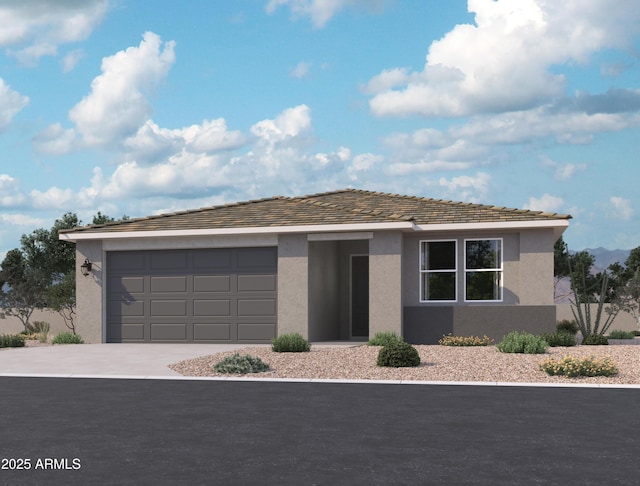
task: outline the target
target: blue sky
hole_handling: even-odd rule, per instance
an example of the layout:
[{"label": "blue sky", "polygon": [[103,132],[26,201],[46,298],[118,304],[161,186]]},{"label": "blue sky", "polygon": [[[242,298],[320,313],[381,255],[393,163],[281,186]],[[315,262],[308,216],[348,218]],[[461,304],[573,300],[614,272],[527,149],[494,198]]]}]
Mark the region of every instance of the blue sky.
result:
[{"label": "blue sky", "polygon": [[573,214],[565,239],[572,249],[601,247],[628,249],[640,246],[640,201],[637,195],[640,178],[640,11],[637,0],[449,0],[240,0],[236,1],[112,0],[0,0],[0,257],[20,244],[20,236],[39,227],[49,228],[64,212],[73,211],[87,223],[97,211],[116,217],[135,217],[276,195],[300,195],[348,187]]}]

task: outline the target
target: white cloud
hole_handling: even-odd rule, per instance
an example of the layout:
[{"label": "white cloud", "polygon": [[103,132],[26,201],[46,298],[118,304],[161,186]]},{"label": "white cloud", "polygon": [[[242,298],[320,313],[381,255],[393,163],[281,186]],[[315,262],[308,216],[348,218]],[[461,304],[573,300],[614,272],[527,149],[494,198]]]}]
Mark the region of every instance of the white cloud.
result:
[{"label": "white cloud", "polygon": [[43,192],[38,190],[32,190],[30,193],[30,197],[34,208],[51,210],[52,209],[65,210],[70,207],[70,206],[75,199],[74,191],[70,189],[61,189],[57,187],[52,187]]},{"label": "white cloud", "polygon": [[298,79],[302,79],[308,77],[310,73],[310,70],[312,66],[312,62],[300,61],[290,72],[291,76]]},{"label": "white cloud", "polygon": [[555,174],[558,180],[567,180],[574,176],[577,171],[582,171],[587,169],[587,165],[583,163],[581,164],[566,164],[558,167]]},{"label": "white cloud", "polygon": [[85,54],[82,49],[75,49],[68,53],[61,61],[64,73],[67,73],[73,70],[78,62],[83,58]]},{"label": "white cloud", "polygon": [[0,207],[14,207],[22,205],[26,202],[26,198],[20,190],[18,181],[14,178],[6,174],[0,174]]},{"label": "white cloud", "polygon": [[67,0],[60,0],[53,2],[45,0],[6,0],[0,6],[0,46],[13,48],[10,53],[16,56],[24,64],[34,64],[42,55],[56,55],[58,45],[86,39],[102,20],[108,8],[108,0],[87,0],[83,1]]},{"label": "white cloud", "polygon": [[572,62],[585,63],[592,53],[602,49],[626,47],[637,30],[636,24],[640,18],[640,12],[632,2],[618,2],[613,5],[608,0],[594,0],[587,3],[576,0],[557,1],[551,0],[468,0],[468,9],[475,14],[475,25],[462,24],[456,26],[440,40],[433,42],[429,48],[424,69],[420,72],[410,72],[403,68],[388,69],[371,79],[364,90],[375,95],[370,101],[371,112],[379,116],[400,116],[413,115],[436,116],[466,116],[471,114],[527,110],[562,95],[565,87],[565,77],[550,73],[549,67]]},{"label": "white cloud", "polygon": [[634,211],[631,205],[631,201],[617,196],[610,197],[610,202],[613,207],[613,211],[611,211],[611,216],[617,219],[620,219],[624,221],[627,221],[631,219],[634,213]]},{"label": "white cloud", "polygon": [[323,28],[330,19],[346,7],[360,7],[370,10],[381,9],[387,0],[269,0],[266,6],[267,13],[271,14],[278,8],[282,6],[288,6],[294,18],[304,17],[308,17],[315,28]]},{"label": "white cloud", "polygon": [[16,226],[27,227],[31,228],[43,225],[45,222],[45,220],[40,218],[36,218],[23,214],[14,214],[2,213],[0,216],[0,221],[5,224]]},{"label": "white cloud", "polygon": [[300,105],[293,108],[286,109],[273,120],[264,120],[257,123],[251,127],[251,132],[264,141],[271,144],[296,137],[305,132],[309,131],[311,127],[311,119],[309,106],[304,105]]},{"label": "white cloud", "polygon": [[523,207],[524,209],[528,209],[536,211],[551,212],[551,213],[560,211],[564,204],[564,200],[560,197],[551,195],[546,193],[539,198],[531,197],[528,201]]},{"label": "white cloud", "polygon": [[0,78],[0,132],[6,129],[10,124],[15,115],[21,111],[29,102],[29,98],[13,90],[6,84],[2,78]]},{"label": "white cloud", "polygon": [[480,203],[488,192],[491,179],[490,174],[479,172],[474,176],[462,176],[454,177],[449,180],[443,177],[439,179],[439,185],[447,190],[450,194],[454,194],[455,199],[462,201],[466,201]]},{"label": "white cloud", "polygon": [[132,47],[103,59],[101,68],[103,72],[91,82],[91,93],[69,111],[69,117],[75,124],[85,143],[92,146],[104,146],[136,133],[141,126],[147,121],[151,113],[151,107],[147,98],[164,78],[175,60],[173,40],[162,44],[160,36],[148,31],[138,47]]},{"label": "white cloud", "polygon": [[74,129],[64,129],[58,122],[49,126],[44,130],[35,136],[33,138],[33,142],[37,150],[41,153],[56,155],[61,155],[69,153],[73,148],[76,141],[76,135]]}]

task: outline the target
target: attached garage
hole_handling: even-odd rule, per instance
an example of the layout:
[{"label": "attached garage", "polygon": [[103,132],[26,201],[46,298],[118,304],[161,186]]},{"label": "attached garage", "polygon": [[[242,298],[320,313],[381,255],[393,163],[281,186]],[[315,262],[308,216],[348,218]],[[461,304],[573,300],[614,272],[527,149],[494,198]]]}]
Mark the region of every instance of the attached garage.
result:
[{"label": "attached garage", "polygon": [[267,343],[277,335],[277,247],[261,247],[256,248],[226,248],[187,250],[115,251],[106,252],[107,305],[106,310],[106,342],[140,342]]}]

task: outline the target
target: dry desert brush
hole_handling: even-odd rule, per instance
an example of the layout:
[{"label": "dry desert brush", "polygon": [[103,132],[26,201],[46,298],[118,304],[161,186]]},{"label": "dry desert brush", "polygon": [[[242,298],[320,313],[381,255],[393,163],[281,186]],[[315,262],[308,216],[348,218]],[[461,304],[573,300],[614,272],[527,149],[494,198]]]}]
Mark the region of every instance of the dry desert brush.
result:
[{"label": "dry desert brush", "polygon": [[579,377],[589,377],[604,376],[606,377],[615,375],[619,372],[616,365],[609,357],[596,358],[592,356],[581,358],[566,356],[561,359],[550,358],[544,361],[540,364],[540,369],[548,374],[552,376]]}]

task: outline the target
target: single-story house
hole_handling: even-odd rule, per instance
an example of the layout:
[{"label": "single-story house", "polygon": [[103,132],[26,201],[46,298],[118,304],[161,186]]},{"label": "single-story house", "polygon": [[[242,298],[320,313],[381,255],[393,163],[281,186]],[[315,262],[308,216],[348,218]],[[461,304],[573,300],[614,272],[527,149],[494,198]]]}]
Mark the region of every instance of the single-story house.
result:
[{"label": "single-story house", "polygon": [[85,342],[146,342],[267,343],[277,335],[296,331],[310,341],[365,340],[379,331],[393,331],[413,343],[436,343],[444,334],[489,336],[497,340],[511,330],[546,332],[555,329],[556,310],[553,293],[553,266],[554,244],[567,227],[570,216],[566,215],[350,189],[297,197],[274,197],[60,231],[60,239],[76,243],[77,277],[77,323]]}]

